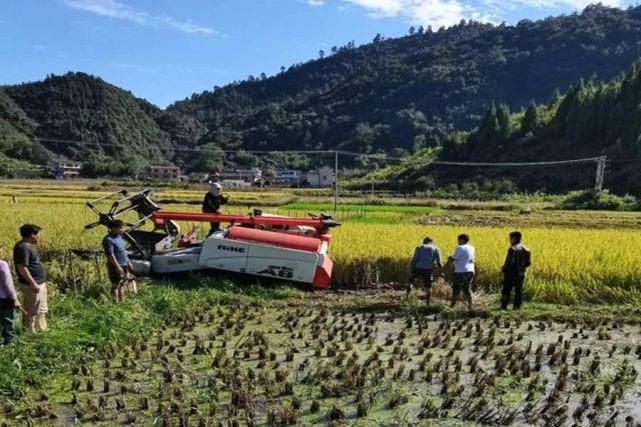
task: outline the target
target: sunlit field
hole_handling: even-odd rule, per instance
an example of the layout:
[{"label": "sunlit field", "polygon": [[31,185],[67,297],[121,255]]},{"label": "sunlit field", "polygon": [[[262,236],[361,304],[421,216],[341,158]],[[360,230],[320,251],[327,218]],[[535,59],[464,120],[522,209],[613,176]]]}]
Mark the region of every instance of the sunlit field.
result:
[{"label": "sunlit field", "polygon": [[[506,425],[512,423],[548,425],[621,423],[640,418],[636,404],[640,352],[638,330],[619,321],[638,319],[641,299],[641,265],[634,249],[641,246],[637,213],[537,211],[524,215],[518,211],[464,210],[449,211],[440,206],[377,205],[355,199],[339,204],[335,217],[343,224],[334,230],[329,252],[334,262],[332,288],[341,292],[321,291],[313,293],[293,286],[261,286],[254,279],[213,274],[143,280],[139,297],[128,296],[125,305],[111,305],[104,257],[99,250],[104,227],[86,231],[82,227],[96,219],[84,202],[106,193],[81,187],[0,188],[0,255],[8,260],[21,223],[32,222],[43,226],[43,240],[39,250],[48,270],[51,296],[50,332],[33,337],[20,331],[17,343],[0,349],[0,417],[10,425],[128,424],[133,425],[278,425],[306,424],[404,425],[411,421],[424,425]],[[433,238],[445,257],[453,251],[458,233],[467,232],[477,250],[477,311],[450,310],[439,297],[431,308],[402,290],[410,280],[409,261],[414,248],[426,235]],[[495,312],[509,230],[519,226],[534,257],[526,286],[526,302],[524,312]],[[259,207],[270,213],[299,216],[333,210],[331,197],[273,191],[230,192],[236,202],[223,208],[227,213],[244,213]],[[202,191],[165,190],[154,195],[165,210],[199,211]],[[442,297],[447,295],[451,274],[446,272],[438,277]],[[91,256],[78,257],[76,248]],[[18,192],[17,204],[10,200]]]},{"label": "sunlit field", "polygon": [[[361,206],[339,206],[336,217],[344,224],[334,230],[330,253],[334,261],[333,288],[357,288],[379,283],[404,283],[410,279],[408,261],[414,248],[427,234],[436,240],[445,257],[454,250],[457,235],[464,232],[469,234],[477,251],[477,288],[486,292],[497,292],[500,285],[500,269],[506,252],[508,227],[421,224],[424,218],[440,218],[429,214],[435,210],[427,207]],[[594,217],[582,223],[580,214],[571,213],[576,224],[574,228],[550,227],[523,227],[524,242],[533,252],[533,264],[527,284],[527,297],[537,301],[566,304],[582,302],[599,303],[632,303],[641,300],[641,263],[632,248],[641,247],[641,234],[628,229],[593,229],[589,226]],[[53,277],[65,283],[74,282],[75,286],[85,286],[79,278],[95,278],[103,264],[76,261],[75,280],[69,277],[70,269],[66,267],[72,258],[68,254],[68,249],[99,249],[99,242],[105,230],[100,228],[85,232],[83,225],[95,220],[93,213],[83,205],[87,198],[100,196],[105,192],[62,189],[21,193],[17,204],[8,203],[10,190],[2,190],[7,202],[0,204],[0,242],[5,258],[17,237],[19,225],[26,222],[37,223],[45,229],[41,250],[44,259],[50,264]],[[170,193],[158,192],[155,198],[169,200],[162,208],[169,210],[199,211],[200,192]],[[263,193],[241,192],[232,194],[233,199],[242,197],[253,202],[225,206],[225,212],[246,213],[252,207],[261,206],[260,201],[287,198],[287,193],[269,192]],[[310,204],[287,204],[280,207],[265,207],[270,212],[303,217],[313,209],[326,206]],[[180,203],[182,199],[196,203]],[[184,230],[192,225],[182,224]]]}]

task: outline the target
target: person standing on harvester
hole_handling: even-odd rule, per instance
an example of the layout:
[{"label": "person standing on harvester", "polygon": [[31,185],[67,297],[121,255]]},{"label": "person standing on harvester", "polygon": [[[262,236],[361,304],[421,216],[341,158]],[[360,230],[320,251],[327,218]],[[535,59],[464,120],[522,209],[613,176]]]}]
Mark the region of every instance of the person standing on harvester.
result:
[{"label": "person standing on harvester", "polygon": [[504,279],[502,288],[501,307],[505,311],[510,303],[512,289],[514,289],[514,296],[513,309],[519,309],[522,303],[524,282],[527,268],[531,266],[531,253],[528,248],[521,244],[522,234],[518,231],[514,231],[509,234],[510,246],[508,250],[504,265],[502,268]]},{"label": "person standing on harvester", "polygon": [[[210,189],[205,196],[202,207],[202,213],[212,213],[216,214],[220,213],[220,206],[227,204],[229,198],[222,195],[222,187],[220,183],[216,182],[210,182]],[[211,227],[208,236],[209,236],[215,232],[220,230],[220,223],[216,222],[210,222]]]},{"label": "person standing on harvester", "polygon": [[[442,268],[440,252],[439,248],[433,244],[433,240],[429,237],[425,237],[422,244],[416,247],[411,262],[411,267],[413,278],[419,285],[425,288],[425,302],[429,305],[431,298],[431,290],[433,279],[433,274],[434,268]],[[408,288],[408,296],[411,292],[411,284]]]},{"label": "person standing on harvester", "polygon": [[471,311],[473,302],[472,284],[475,272],[475,248],[469,244],[470,237],[466,234],[462,234],[457,237],[458,245],[453,254],[448,258],[445,268],[454,263],[454,277],[451,303],[451,307],[454,307],[460,296],[463,292],[463,299]]}]

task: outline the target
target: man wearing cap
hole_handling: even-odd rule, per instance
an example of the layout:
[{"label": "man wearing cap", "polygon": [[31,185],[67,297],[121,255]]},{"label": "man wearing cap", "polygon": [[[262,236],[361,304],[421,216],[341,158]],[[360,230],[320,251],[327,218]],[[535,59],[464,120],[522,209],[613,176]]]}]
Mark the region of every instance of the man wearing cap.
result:
[{"label": "man wearing cap", "polygon": [[[205,196],[203,203],[202,210],[203,213],[213,213],[217,214],[220,213],[220,206],[227,204],[229,198],[222,195],[222,187],[220,183],[216,182],[210,182],[210,189]],[[220,230],[220,223],[216,222],[210,222],[211,227],[208,236],[209,236],[215,232]]]}]

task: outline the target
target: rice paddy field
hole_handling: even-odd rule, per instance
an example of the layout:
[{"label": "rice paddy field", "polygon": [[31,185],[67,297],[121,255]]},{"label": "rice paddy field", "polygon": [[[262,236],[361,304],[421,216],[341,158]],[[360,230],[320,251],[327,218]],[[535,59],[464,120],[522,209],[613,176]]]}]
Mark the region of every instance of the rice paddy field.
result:
[{"label": "rice paddy field", "polygon": [[[0,256],[8,260],[20,223],[37,223],[44,228],[40,252],[51,276],[50,332],[40,336],[21,334],[17,343],[0,349],[0,425],[201,425],[585,425],[634,426],[640,421],[641,383],[636,373],[641,369],[641,260],[637,253],[641,243],[641,214],[635,213],[554,211],[544,206],[450,209],[437,203],[374,203],[350,195],[335,213],[342,226],[334,229],[329,252],[334,262],[333,290],[321,293],[288,286],[262,286],[252,279],[200,276],[142,282],[141,295],[118,307],[110,303],[103,258],[80,260],[70,249],[97,250],[104,230],[83,231],[83,225],[95,219],[83,203],[106,192],[81,186],[59,187],[0,184]],[[447,272],[438,280],[436,304],[426,308],[416,294],[408,296],[402,290],[410,278],[408,262],[414,247],[429,234],[446,255],[453,251],[460,232],[468,233],[477,251],[477,310],[445,307],[450,278]],[[524,242],[533,252],[533,265],[526,284],[526,309],[520,312],[495,311],[501,279],[500,270],[507,248],[507,233],[517,227],[525,234]],[[329,196],[269,190],[231,193],[233,202],[225,211],[240,213],[259,206],[270,212],[296,216],[333,209]],[[199,211],[200,190],[157,190],[164,209]],[[9,203],[15,194],[19,203]]]}]

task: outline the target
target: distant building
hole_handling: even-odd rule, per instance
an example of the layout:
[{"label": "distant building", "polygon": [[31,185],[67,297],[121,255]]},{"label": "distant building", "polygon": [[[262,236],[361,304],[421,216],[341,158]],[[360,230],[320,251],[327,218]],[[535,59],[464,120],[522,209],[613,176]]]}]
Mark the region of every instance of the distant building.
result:
[{"label": "distant building", "polygon": [[311,187],[325,188],[333,186],[333,169],[327,166],[323,166],[315,170],[307,171],[305,178],[306,184]]},{"label": "distant building", "polygon": [[245,169],[225,170],[219,173],[218,177],[221,181],[230,180],[235,180],[244,181],[251,184],[258,182],[262,179],[262,169],[254,167],[250,169]]},{"label": "distant building", "polygon": [[154,180],[171,181],[179,181],[181,176],[180,171],[181,173],[180,167],[173,165],[152,165],[150,173],[150,179]]},{"label": "distant building", "polygon": [[290,170],[281,169],[277,170],[277,177],[278,179],[286,181],[290,183],[296,183],[300,180],[301,176],[301,171],[295,170]]},{"label": "distant building", "polygon": [[223,188],[243,188],[252,186],[252,182],[244,181],[246,180],[236,179],[237,180],[231,179],[225,179],[220,182]]},{"label": "distant building", "polygon": [[76,178],[80,176],[83,165],[81,162],[71,161],[59,161],[54,170],[54,175],[55,179],[65,179]]},{"label": "distant building", "polygon": [[192,172],[188,174],[187,179],[189,182],[196,183],[200,183],[207,182],[209,179],[209,174],[204,172]]}]

